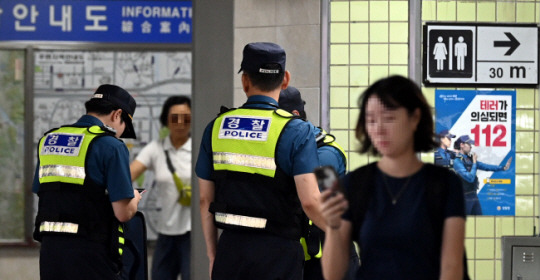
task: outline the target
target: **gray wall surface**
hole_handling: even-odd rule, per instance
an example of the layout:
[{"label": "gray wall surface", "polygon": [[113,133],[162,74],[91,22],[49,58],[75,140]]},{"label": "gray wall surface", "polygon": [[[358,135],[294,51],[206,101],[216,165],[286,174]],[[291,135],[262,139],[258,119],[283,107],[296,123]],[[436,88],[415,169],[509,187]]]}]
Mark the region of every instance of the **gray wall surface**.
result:
[{"label": "gray wall surface", "polygon": [[[287,55],[286,69],[291,72],[291,80],[290,85],[298,88],[306,104],[305,109],[309,120],[318,126],[320,117],[319,109],[321,86],[320,80],[321,66],[321,1],[317,0],[236,0],[234,8],[234,74],[239,70],[242,57],[242,51],[245,44],[252,42],[273,42],[283,47]],[[234,106],[238,107],[244,103],[246,98],[241,86],[239,73],[234,79]]]}]

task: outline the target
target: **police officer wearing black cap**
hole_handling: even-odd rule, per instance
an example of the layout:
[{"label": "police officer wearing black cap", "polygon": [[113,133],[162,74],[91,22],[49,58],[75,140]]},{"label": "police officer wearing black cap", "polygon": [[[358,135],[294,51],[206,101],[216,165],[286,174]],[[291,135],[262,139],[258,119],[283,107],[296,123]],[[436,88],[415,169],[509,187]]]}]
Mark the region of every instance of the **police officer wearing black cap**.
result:
[{"label": "police officer wearing black cap", "polygon": [[477,194],[479,186],[479,181],[476,174],[477,170],[494,171],[504,171],[509,169],[512,158],[510,157],[504,166],[490,165],[477,160],[477,154],[471,151],[473,145],[475,145],[475,141],[467,135],[462,135],[455,141],[454,146],[455,150],[459,150],[454,161],[454,169],[461,179],[465,196],[466,208],[466,215],[482,215],[482,209]]},{"label": "police officer wearing black cap", "polygon": [[141,198],[140,194],[132,188],[129,165],[129,153],[126,146],[119,138],[136,138],[132,120],[136,105],[134,98],[125,90],[115,85],[100,85],[90,100],[85,103],[86,113],[76,123],[47,131],[39,142],[37,166],[33,184],[33,192],[39,196],[39,203],[34,232],[34,239],[41,242],[40,259],[40,276],[41,280],[84,279],[118,279],[123,249],[123,223],[131,219],[136,212],[138,203]]},{"label": "police officer wearing black cap", "polygon": [[[318,147],[317,152],[320,166],[332,166],[340,177],[345,175],[347,158],[344,149],[335,141],[335,137],[319,127],[315,127],[311,122],[307,121],[307,116],[304,108],[305,102],[302,98],[301,94],[297,88],[290,86],[281,91],[279,99],[279,107],[306,120],[313,128]],[[304,249],[305,258],[303,279],[308,280],[312,280],[323,279],[321,264],[322,250],[322,246],[324,239],[324,232],[313,224],[312,221],[306,220],[306,228],[301,239],[301,243]],[[353,279],[355,273],[359,262],[354,246],[351,252],[351,260],[347,274],[346,279]]]},{"label": "police officer wearing black cap", "polygon": [[[317,151],[313,128],[304,121],[277,107],[280,91],[288,86],[290,74],[285,67],[285,51],[278,45],[271,43],[251,43],[244,46],[241,68],[243,89],[249,99],[239,109],[225,110],[208,125],[204,133],[195,172],[199,178],[201,215],[212,279],[302,279],[302,267],[304,256],[300,242],[302,210],[321,228],[326,228],[319,211],[319,192],[313,170],[318,166]],[[218,242],[216,226],[223,229]]]},{"label": "police officer wearing black cap", "polygon": [[449,130],[443,130],[437,134],[439,139],[440,147],[436,150],[434,155],[435,159],[435,165],[437,165],[449,168],[453,167],[453,161],[456,156],[455,152],[448,149],[451,144],[451,139],[457,137],[449,132]]}]

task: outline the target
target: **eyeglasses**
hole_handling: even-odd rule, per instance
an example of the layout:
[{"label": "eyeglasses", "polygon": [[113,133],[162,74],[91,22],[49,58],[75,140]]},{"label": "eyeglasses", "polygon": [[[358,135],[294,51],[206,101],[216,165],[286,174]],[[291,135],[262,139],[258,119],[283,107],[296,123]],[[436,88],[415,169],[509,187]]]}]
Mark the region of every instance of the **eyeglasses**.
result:
[{"label": "eyeglasses", "polygon": [[191,123],[191,115],[189,114],[170,114],[169,118],[171,123],[178,124],[183,124],[181,123],[187,124]]}]

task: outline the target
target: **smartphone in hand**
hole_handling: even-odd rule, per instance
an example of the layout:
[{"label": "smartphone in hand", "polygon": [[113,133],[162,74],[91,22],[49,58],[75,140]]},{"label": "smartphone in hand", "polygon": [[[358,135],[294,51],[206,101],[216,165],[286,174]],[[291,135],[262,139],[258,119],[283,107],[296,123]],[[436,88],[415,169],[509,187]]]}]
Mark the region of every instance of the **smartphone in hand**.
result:
[{"label": "smartphone in hand", "polygon": [[136,188],[137,191],[141,194],[145,193],[146,191],[146,189],[142,188]]},{"label": "smartphone in hand", "polygon": [[320,191],[325,191],[323,190],[329,189],[333,191],[331,192],[341,192],[341,189],[339,184],[338,175],[334,168],[331,166],[322,166],[314,169],[314,173],[317,179]]}]

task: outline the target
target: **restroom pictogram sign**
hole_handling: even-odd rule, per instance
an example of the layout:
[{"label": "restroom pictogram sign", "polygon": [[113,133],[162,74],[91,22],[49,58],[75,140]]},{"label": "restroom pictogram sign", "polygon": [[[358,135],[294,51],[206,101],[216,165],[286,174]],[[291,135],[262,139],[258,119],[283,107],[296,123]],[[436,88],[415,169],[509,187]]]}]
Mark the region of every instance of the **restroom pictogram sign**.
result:
[{"label": "restroom pictogram sign", "polygon": [[423,73],[425,86],[435,86],[444,84],[479,85],[493,85],[517,87],[535,87],[538,83],[538,26],[529,24],[525,25],[479,25],[457,24],[428,23],[424,26]]}]

